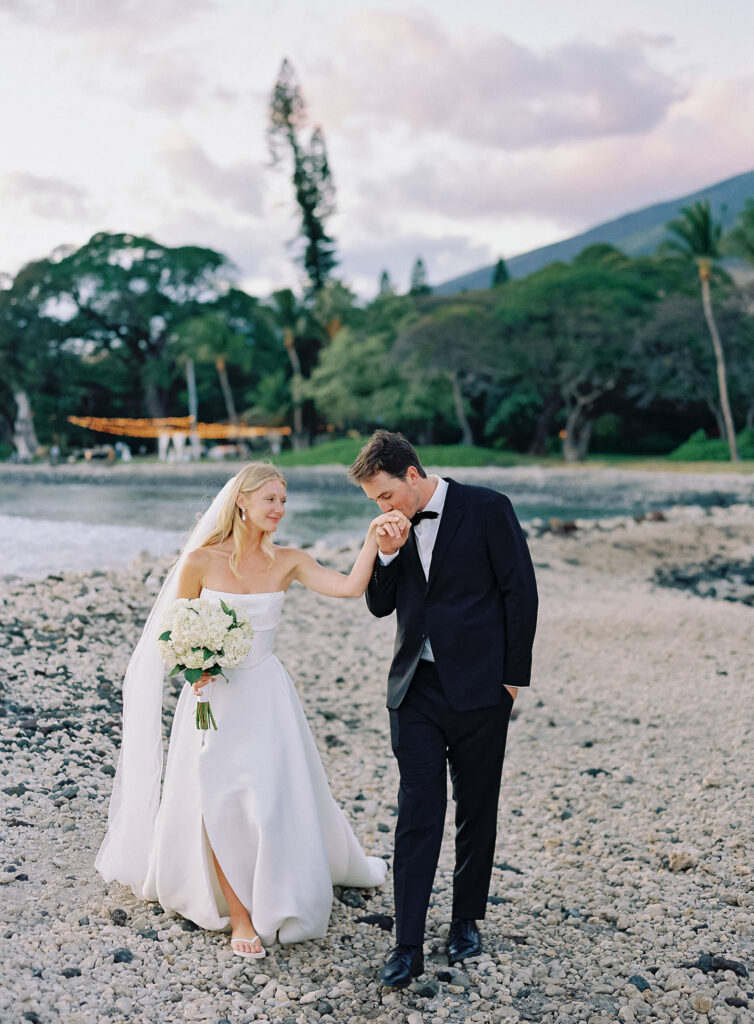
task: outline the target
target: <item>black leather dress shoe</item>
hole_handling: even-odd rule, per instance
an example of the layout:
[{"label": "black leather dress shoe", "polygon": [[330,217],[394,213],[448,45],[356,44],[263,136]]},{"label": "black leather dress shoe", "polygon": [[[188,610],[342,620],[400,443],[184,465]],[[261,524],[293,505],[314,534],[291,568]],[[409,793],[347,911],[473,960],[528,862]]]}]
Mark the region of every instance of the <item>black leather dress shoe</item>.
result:
[{"label": "black leather dress shoe", "polygon": [[383,985],[393,988],[405,988],[412,979],[424,973],[424,963],[422,947],[399,944],[388,953],[385,964],[380,974],[380,978]]},{"label": "black leather dress shoe", "polygon": [[450,926],[447,943],[447,953],[449,965],[470,957],[479,956],[482,951],[481,937],[475,920],[459,919],[453,919]]}]

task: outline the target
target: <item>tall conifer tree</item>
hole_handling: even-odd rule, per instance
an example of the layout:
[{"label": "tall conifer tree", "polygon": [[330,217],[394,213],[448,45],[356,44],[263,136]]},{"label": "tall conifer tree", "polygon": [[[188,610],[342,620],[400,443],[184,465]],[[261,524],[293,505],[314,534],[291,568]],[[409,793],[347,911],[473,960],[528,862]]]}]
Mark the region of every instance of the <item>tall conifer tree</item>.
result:
[{"label": "tall conifer tree", "polygon": [[427,281],[427,275],[425,263],[420,255],[415,260],[411,275],[409,294],[413,296],[427,295],[431,294],[431,289]]},{"label": "tall conifer tree", "polygon": [[270,100],[268,138],[273,164],[279,164],[289,152],[292,162],[292,183],[301,215],[301,235],[305,244],[301,260],[308,278],[311,292],[316,293],[323,288],[337,263],[334,240],[326,231],[325,222],[335,209],[335,191],[327,155],[324,137],[321,128],[315,126],[308,143],[302,139],[306,125],[306,108],[295,71],[289,61],[284,59]]}]

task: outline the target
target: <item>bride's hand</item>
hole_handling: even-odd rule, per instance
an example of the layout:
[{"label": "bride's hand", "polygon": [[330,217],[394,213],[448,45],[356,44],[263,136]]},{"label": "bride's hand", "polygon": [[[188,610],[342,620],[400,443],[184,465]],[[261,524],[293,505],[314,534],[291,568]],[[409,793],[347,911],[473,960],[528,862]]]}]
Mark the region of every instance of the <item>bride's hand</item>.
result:
[{"label": "bride's hand", "polygon": [[378,548],[385,556],[394,554],[402,547],[408,536],[411,526],[410,522],[404,514],[397,510],[391,510],[373,521]]},{"label": "bride's hand", "polygon": [[398,510],[391,510],[375,518],[370,525],[370,532],[374,531],[378,537],[386,537],[399,538],[410,529],[410,522],[403,513]]},{"label": "bride's hand", "polygon": [[213,677],[208,673],[204,673],[192,686],[192,692],[197,696],[201,696],[201,690],[205,685],[211,681]]}]

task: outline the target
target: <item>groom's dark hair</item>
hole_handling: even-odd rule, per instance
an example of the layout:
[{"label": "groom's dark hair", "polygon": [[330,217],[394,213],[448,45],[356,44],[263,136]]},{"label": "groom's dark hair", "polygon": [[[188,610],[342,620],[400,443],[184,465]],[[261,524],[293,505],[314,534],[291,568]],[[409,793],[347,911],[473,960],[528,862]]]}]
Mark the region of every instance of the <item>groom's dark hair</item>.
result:
[{"label": "groom's dark hair", "polygon": [[347,474],[353,483],[359,484],[383,471],[391,476],[404,479],[409,466],[415,467],[421,477],[427,477],[415,450],[402,434],[381,429],[376,431],[363,447]]}]

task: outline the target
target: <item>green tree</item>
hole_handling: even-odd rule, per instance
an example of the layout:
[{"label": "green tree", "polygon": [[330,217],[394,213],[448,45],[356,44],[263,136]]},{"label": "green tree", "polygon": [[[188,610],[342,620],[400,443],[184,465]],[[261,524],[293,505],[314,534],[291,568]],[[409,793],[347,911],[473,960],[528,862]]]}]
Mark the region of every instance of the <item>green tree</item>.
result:
[{"label": "green tree", "polygon": [[384,268],[380,276],[379,289],[378,294],[381,296],[392,293],[394,290],[391,278],[389,272]]},{"label": "green tree", "polygon": [[424,261],[421,256],[418,256],[412,268],[409,291],[410,295],[415,297],[431,294],[431,288],[428,283],[426,267]]},{"label": "green tree", "polygon": [[754,265],[754,199],[748,199],[735,225],[724,240],[726,250],[745,259]]},{"label": "green tree", "polygon": [[502,257],[500,257],[497,262],[494,269],[491,283],[492,287],[496,287],[505,283],[510,280],[510,274],[506,264]]},{"label": "green tree", "polygon": [[572,265],[577,267],[598,266],[605,268],[623,269],[631,265],[631,259],[623,251],[608,243],[592,243],[580,251],[571,261]]},{"label": "green tree", "polygon": [[[706,327],[698,315],[698,300],[686,295],[670,295],[659,302],[650,317],[639,327],[634,340],[634,369],[631,391],[642,408],[658,401],[668,403],[681,415],[685,409],[693,410],[698,404],[704,405],[713,418],[720,436],[724,436],[725,428],[715,373],[715,359]],[[751,319],[736,301],[728,301],[719,308],[718,317],[727,337],[728,359],[734,398],[742,404],[748,402],[747,427],[754,414],[754,403],[750,397],[754,392],[754,330]]]},{"label": "green tree", "polygon": [[196,364],[214,366],[219,380],[227,417],[230,423],[237,426],[239,421],[235,403],[228,375],[228,361],[241,365],[246,359],[246,343],[243,337],[235,333],[229,324],[227,315],[217,310],[211,310],[188,319],[179,325],[171,340],[175,351],[179,358],[193,360]]},{"label": "green tree", "polygon": [[700,285],[704,315],[712,342],[715,358],[717,379],[726,437],[729,446],[731,461],[739,461],[735,430],[729,398],[725,357],[714,314],[711,297],[710,280],[714,263],[719,259],[723,224],[713,219],[709,200],[703,200],[681,210],[681,217],[668,222],[666,229],[675,237],[666,242],[663,247],[664,251],[677,254],[696,266]]},{"label": "green tree", "polygon": [[69,428],[66,417],[71,414],[116,413],[123,411],[121,396],[129,394],[130,380],[110,355],[86,346],[78,339],[69,339],[67,326],[58,319],[47,314],[49,281],[53,263],[64,255],[59,251],[53,257],[32,262],[23,267],[13,279],[8,274],[0,277],[0,386],[0,436],[4,442],[14,445],[19,459],[31,458],[40,444],[65,447]]},{"label": "green tree", "polygon": [[457,297],[436,300],[419,318],[402,329],[396,341],[394,355],[417,373],[422,374],[428,370],[434,374],[446,376],[451,386],[456,416],[464,445],[471,445],[475,442],[467,410],[467,401],[472,394],[478,395],[484,388],[485,369],[490,365],[490,354],[495,342],[495,326],[492,319],[490,301],[483,292],[474,298],[467,296],[461,302]]},{"label": "green tree", "polygon": [[563,416],[562,447],[566,462],[582,460],[588,451],[594,420],[604,411],[607,397],[621,386],[631,372],[631,340],[637,325],[656,298],[659,284],[647,274],[638,273],[630,261],[621,269],[589,261],[571,265],[555,263],[526,278],[509,283],[494,312],[502,334],[499,346],[500,373],[509,383],[510,389],[537,390],[543,418],[548,424],[557,413]]},{"label": "green tree", "polygon": [[358,315],[356,304],[356,297],[345,284],[337,280],[331,280],[321,289],[317,292],[311,305],[311,318],[319,327],[327,341],[331,341],[343,326],[353,322]]},{"label": "green tree", "polygon": [[270,101],[268,138],[273,164],[279,164],[286,153],[290,154],[292,165],[292,182],[301,217],[301,235],[305,244],[301,260],[308,278],[310,290],[315,293],[324,287],[337,263],[334,241],[325,229],[325,223],[335,209],[335,191],[326,150],[324,136],[320,127],[315,127],[307,144],[301,139],[306,123],[306,108],[296,74],[287,58],[282,64]]},{"label": "green tree", "polygon": [[414,372],[414,367],[395,357],[393,349],[402,326],[417,315],[414,304],[409,298],[390,293],[376,298],[356,320],[339,331],[328,346],[322,350],[318,364],[304,385],[305,394],[314,400],[328,422],[342,429],[354,429],[364,432],[379,427],[401,430],[425,443],[432,442],[434,427],[453,420],[452,396],[447,379],[440,374]]},{"label": "green tree", "polygon": [[285,364],[266,312],[256,299],[239,289],[231,288],[204,311],[180,324],[171,340],[175,352],[181,359],[192,358],[198,366],[213,366],[217,375],[227,420],[237,426],[240,420],[231,382],[231,369],[235,374],[237,385],[252,389],[259,386],[263,376],[281,371]]},{"label": "green tree", "polygon": [[268,304],[274,323],[281,336],[283,345],[291,366],[292,378],[290,389],[293,414],[293,426],[292,443],[295,450],[301,449],[306,443],[304,432],[302,384],[304,379],[301,360],[298,349],[297,338],[305,328],[307,311],[299,302],[291,289],[281,289],[273,293]]},{"label": "green tree", "polygon": [[26,265],[14,279],[7,275],[0,276],[0,360],[3,370],[0,380],[0,406],[4,438],[15,446],[17,457],[23,462],[33,458],[39,446],[30,396],[39,389],[40,362],[44,360],[49,324],[40,318],[39,281],[44,279],[46,260]]},{"label": "green tree", "polygon": [[104,352],[123,362],[140,391],[142,408],[152,417],[164,417],[176,370],[168,351],[170,339],[184,321],[205,311],[228,288],[229,266],[225,257],[213,250],[195,246],[167,247],[148,238],[124,234],[98,233],[83,246],[56,260],[47,261],[44,281],[38,296],[48,315],[58,326],[68,348],[91,354]]}]

